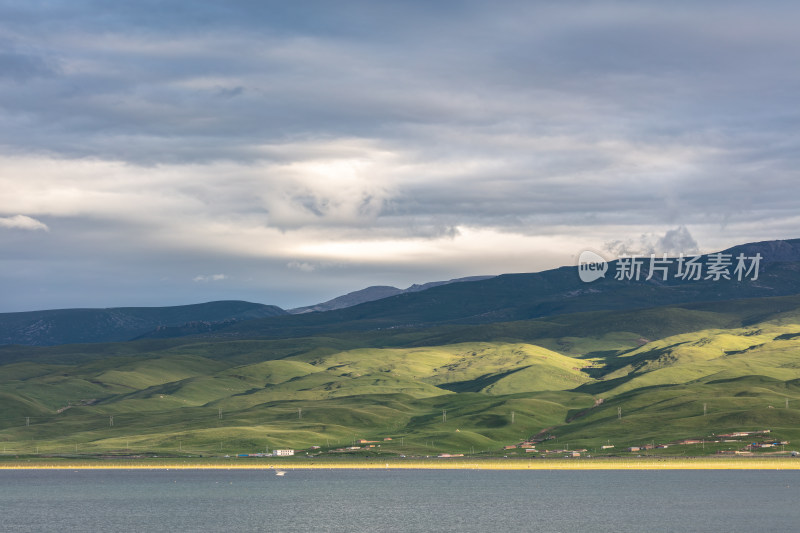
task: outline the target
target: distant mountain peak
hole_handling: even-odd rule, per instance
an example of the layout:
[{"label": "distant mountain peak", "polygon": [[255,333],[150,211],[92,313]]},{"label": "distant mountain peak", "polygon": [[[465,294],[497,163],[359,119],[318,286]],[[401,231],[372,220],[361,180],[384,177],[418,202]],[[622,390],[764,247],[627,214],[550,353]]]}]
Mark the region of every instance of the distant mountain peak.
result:
[{"label": "distant mountain peak", "polygon": [[345,308],[371,301],[381,299],[403,293],[403,290],[392,286],[371,286],[366,288],[351,292],[346,294],[318,304],[287,310],[291,314],[301,314],[313,312],[321,312]]},{"label": "distant mountain peak", "polygon": [[787,240],[782,240],[764,241],[739,245],[733,247],[723,251],[723,253],[735,255],[742,253],[746,256],[753,256],[757,253],[761,254],[763,262],[796,262],[800,261],[800,239],[789,239]]},{"label": "distant mountain peak", "polygon": [[406,293],[423,291],[435,287],[448,284],[465,282],[480,281],[492,278],[493,276],[470,276],[468,277],[457,278],[445,281],[437,281],[420,284],[413,284],[403,291]]},{"label": "distant mountain peak", "polygon": [[322,303],[288,310],[289,314],[299,314],[337,310],[406,293],[418,292],[439,286],[453,283],[477,281],[488,279],[494,276],[472,276],[470,277],[458,278],[445,281],[438,281],[421,284],[414,284],[405,289],[401,289],[391,286],[372,286],[345,294]]}]

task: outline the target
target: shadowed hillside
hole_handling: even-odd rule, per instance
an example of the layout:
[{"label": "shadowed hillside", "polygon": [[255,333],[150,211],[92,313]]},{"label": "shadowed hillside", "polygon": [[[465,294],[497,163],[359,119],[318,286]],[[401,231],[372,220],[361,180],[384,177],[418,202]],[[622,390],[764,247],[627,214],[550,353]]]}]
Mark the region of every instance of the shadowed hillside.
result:
[{"label": "shadowed hillside", "polygon": [[191,333],[210,329],[211,324],[231,323],[238,321],[287,314],[278,307],[239,301],[220,301],[185,306],[94,309],[68,309],[0,314],[0,344],[37,345],[41,346],[73,343],[126,341],[160,328],[183,326]]},{"label": "shadowed hillside", "polygon": [[[577,267],[567,267],[531,274],[507,274],[484,280],[449,284],[414,293],[407,293],[328,312],[276,317],[216,326],[202,335],[232,338],[275,338],[298,337],[348,331],[384,330],[398,328],[424,328],[440,324],[486,324],[601,310],[628,310],[698,302],[710,302],[800,294],[800,239],[749,244],[726,251],[735,263],[735,255],[746,252],[748,256],[763,255],[757,279],[745,276],[742,281],[737,280],[731,269],[730,279],[681,280],[677,276],[677,264],[672,262],[665,282],[658,275],[647,281],[646,264],[640,280],[617,280],[612,274],[591,283],[584,283],[579,279]],[[700,262],[706,270],[711,259],[705,255]],[[620,262],[611,262],[610,273],[617,270]],[[162,338],[173,336],[168,332],[152,334]]]}]

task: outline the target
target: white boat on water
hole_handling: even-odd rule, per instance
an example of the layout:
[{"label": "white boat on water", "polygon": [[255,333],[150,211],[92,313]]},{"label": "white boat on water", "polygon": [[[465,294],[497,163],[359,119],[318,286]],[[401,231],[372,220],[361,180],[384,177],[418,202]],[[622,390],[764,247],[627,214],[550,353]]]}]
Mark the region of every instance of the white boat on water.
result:
[{"label": "white boat on water", "polygon": [[276,470],[275,473],[276,476],[284,476],[286,472],[281,470]]}]

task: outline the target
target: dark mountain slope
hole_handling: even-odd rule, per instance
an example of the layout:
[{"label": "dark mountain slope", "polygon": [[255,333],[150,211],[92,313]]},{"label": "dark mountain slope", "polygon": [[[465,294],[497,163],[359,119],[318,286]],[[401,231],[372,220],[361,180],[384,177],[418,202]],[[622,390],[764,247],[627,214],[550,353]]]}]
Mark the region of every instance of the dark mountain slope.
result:
[{"label": "dark mountain slope", "polygon": [[[619,262],[610,263],[607,277],[586,284],[579,279],[577,267],[567,267],[531,274],[507,274],[485,280],[444,285],[415,293],[407,293],[334,311],[277,317],[238,323],[217,328],[205,335],[239,338],[254,337],[291,337],[352,330],[371,330],[392,328],[425,327],[438,324],[474,324],[502,322],[581,312],[604,310],[628,310],[697,302],[710,302],[800,294],[800,239],[788,241],[770,241],[739,246],[723,252],[732,255],[731,279],[682,280],[676,278],[677,262],[672,262],[666,282],[656,277],[645,281],[648,269],[646,259],[640,280],[618,280],[613,278]],[[759,252],[762,256],[758,279],[745,276],[741,282],[732,274],[738,252],[750,257]],[[701,261],[706,269],[710,260],[706,255]]]},{"label": "dark mountain slope", "polygon": [[348,293],[325,302],[309,306],[301,307],[288,310],[289,314],[301,314],[313,312],[321,312],[334,310],[348,307],[397,295],[403,293],[403,290],[392,286],[371,286],[366,288]]},{"label": "dark mountain slope", "polygon": [[278,307],[239,301],[219,301],[200,304],[169,307],[141,307],[98,309],[66,309],[0,314],[0,344],[16,344],[42,346],[72,343],[116,342],[129,340],[162,327],[177,326],[189,323],[225,323],[287,314]]},{"label": "dark mountain slope", "polygon": [[320,312],[340,309],[405,293],[422,291],[439,286],[454,283],[489,279],[494,276],[470,276],[472,277],[459,278],[446,281],[438,281],[412,285],[406,289],[401,289],[391,286],[372,286],[340,296],[325,302],[314,305],[287,310],[291,314],[299,314],[311,312]]}]

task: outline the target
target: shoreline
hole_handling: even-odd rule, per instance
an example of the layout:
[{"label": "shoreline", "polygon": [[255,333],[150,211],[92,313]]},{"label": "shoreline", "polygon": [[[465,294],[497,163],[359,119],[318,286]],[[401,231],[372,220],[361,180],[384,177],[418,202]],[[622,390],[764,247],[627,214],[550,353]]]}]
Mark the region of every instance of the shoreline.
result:
[{"label": "shoreline", "polygon": [[381,460],[340,462],[336,461],[290,462],[278,461],[240,464],[218,461],[177,461],[161,462],[151,461],[131,462],[115,461],[106,463],[85,461],[63,462],[35,461],[29,462],[17,461],[0,464],[0,471],[5,470],[283,470],[496,470],[665,470],[800,470],[800,458],[704,459],[681,458],[677,459],[629,460],[579,460],[575,461],[545,460],[491,460],[463,461]]}]

